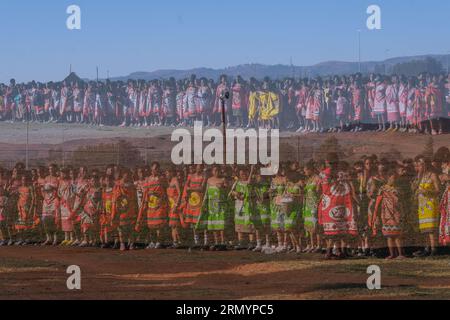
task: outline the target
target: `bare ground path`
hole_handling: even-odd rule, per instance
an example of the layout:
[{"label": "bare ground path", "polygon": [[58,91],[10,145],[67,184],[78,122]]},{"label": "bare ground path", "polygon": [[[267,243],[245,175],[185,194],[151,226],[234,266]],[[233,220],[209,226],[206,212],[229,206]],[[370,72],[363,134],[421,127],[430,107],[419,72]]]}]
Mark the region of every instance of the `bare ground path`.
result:
[{"label": "bare ground path", "polygon": [[[141,250],[124,253],[109,250],[68,248],[12,247],[0,248],[0,299],[189,299],[375,299],[450,299],[450,259],[446,257],[435,259],[398,261],[368,260],[325,261],[318,255],[292,255],[270,256],[245,252],[195,252],[163,250],[149,251]],[[66,289],[66,270],[69,265],[79,265],[82,271],[82,290],[76,292]],[[379,265],[382,270],[382,291],[369,291],[366,287],[367,267],[373,264]]]}]

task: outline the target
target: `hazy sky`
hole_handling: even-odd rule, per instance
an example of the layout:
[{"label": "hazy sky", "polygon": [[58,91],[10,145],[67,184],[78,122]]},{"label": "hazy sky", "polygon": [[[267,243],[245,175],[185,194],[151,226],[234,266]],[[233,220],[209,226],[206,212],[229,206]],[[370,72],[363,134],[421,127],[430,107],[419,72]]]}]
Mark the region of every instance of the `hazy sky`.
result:
[{"label": "hazy sky", "polygon": [[[60,80],[68,74],[70,64],[81,77],[94,78],[97,64],[100,70],[100,76],[105,77],[108,69],[111,76],[123,76],[135,71],[151,71],[159,69],[184,69],[196,67],[209,67],[218,68],[246,63],[289,64],[291,56],[295,65],[309,65],[329,60],[357,61],[357,30],[362,29],[362,60],[384,60],[388,48],[388,57],[433,53],[446,53],[450,51],[450,26],[448,19],[450,12],[450,0],[311,0],[228,0],[224,1],[198,0],[0,0],[0,30],[0,82],[6,82],[13,76],[19,81],[37,80],[41,81]],[[382,31],[369,31],[366,27],[366,8],[373,3],[382,8]],[[66,27],[66,8],[72,4],[80,5],[82,14],[82,30],[69,31]]]}]

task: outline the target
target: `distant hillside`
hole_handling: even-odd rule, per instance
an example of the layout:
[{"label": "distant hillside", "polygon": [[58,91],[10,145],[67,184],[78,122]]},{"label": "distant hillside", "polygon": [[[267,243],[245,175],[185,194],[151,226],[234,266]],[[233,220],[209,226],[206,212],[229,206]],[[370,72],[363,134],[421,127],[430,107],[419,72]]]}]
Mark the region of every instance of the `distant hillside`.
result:
[{"label": "distant hillside", "polygon": [[[232,77],[239,75],[246,79],[253,77],[260,79],[267,76],[273,79],[288,77],[310,77],[332,75],[337,74],[341,75],[354,73],[358,72],[358,62],[353,62],[329,61],[310,66],[269,65],[257,64],[249,64],[241,65],[220,69],[202,68],[198,68],[187,70],[159,70],[151,72],[136,72],[127,76],[111,78],[113,80],[141,79],[143,80],[166,79],[173,77],[176,79],[182,79],[194,74],[200,77],[204,77],[214,79],[218,79],[221,74],[225,74]],[[431,55],[427,55],[393,58],[383,61],[372,61],[362,62],[361,67],[363,73],[367,73],[374,72],[376,67],[381,67],[386,66],[388,69],[399,63],[408,62],[414,60],[422,60],[428,57],[431,57],[441,62],[445,68],[450,55]]]}]

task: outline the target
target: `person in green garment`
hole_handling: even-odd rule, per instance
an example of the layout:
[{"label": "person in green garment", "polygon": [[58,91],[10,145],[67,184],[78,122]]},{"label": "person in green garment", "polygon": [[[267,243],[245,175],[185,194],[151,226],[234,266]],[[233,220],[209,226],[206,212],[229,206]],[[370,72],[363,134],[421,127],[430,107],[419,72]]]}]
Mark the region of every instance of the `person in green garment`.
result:
[{"label": "person in green garment", "polygon": [[287,181],[283,202],[285,207],[286,213],[284,241],[284,245],[287,251],[294,253],[301,253],[301,244],[298,231],[302,229],[302,225],[301,221],[302,215],[301,216],[302,203],[301,199],[302,193],[302,188],[299,173],[295,169],[289,168],[289,169],[286,175]]},{"label": "person in green garment", "polygon": [[[245,249],[252,250],[256,249],[255,240],[255,231],[256,231],[254,219],[253,189],[251,184],[254,167],[252,167],[249,174],[248,168],[242,166],[239,170],[238,179],[231,190],[231,195],[235,201],[235,213],[234,220],[238,243],[235,247],[235,250],[241,250]],[[245,235],[248,235],[248,246],[245,248],[243,243]]]},{"label": "person in green garment", "polygon": [[[256,171],[258,172],[255,176],[254,188],[255,200],[255,218],[256,232],[257,246],[254,251],[257,252],[263,252],[271,247],[270,241],[271,235],[270,202],[270,179],[266,176],[262,176],[258,170]],[[265,244],[263,247],[262,242],[265,239]]]},{"label": "person in green garment", "polygon": [[318,229],[318,206],[320,198],[320,189],[319,187],[320,179],[315,170],[314,162],[310,161],[305,166],[303,170],[305,175],[304,186],[303,210],[302,211],[304,224],[304,228],[308,238],[308,243],[304,253],[310,253],[312,252],[317,253],[321,252],[321,236]]},{"label": "person in green garment", "polygon": [[272,231],[276,233],[277,237],[277,245],[276,252],[281,253],[286,252],[287,248],[285,244],[285,236],[286,226],[287,212],[286,208],[288,204],[285,197],[287,185],[287,180],[284,168],[280,165],[277,175],[272,179],[271,188],[271,204],[270,208],[271,216],[271,225]]},{"label": "person in green garment", "polygon": [[[227,208],[226,192],[227,188],[227,181],[221,174],[221,170],[219,166],[216,165],[212,167],[211,173],[212,175],[207,181],[205,196],[202,208],[202,216],[198,223],[198,228],[203,227],[208,232],[212,232],[214,239],[214,245],[210,246],[210,250],[217,250],[226,248],[225,233],[224,234],[225,229]],[[204,239],[209,239],[206,235]],[[209,245],[208,244],[205,240],[205,245]]]}]

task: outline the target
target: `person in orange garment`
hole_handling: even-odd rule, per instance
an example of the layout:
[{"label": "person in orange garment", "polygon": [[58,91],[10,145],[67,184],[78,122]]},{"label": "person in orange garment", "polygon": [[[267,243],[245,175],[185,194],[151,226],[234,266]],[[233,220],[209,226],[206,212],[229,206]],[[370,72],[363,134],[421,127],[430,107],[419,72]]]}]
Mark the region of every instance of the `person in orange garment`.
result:
[{"label": "person in orange garment", "polygon": [[151,236],[152,231],[156,232],[156,240],[155,244],[152,240],[146,249],[157,249],[161,248],[161,234],[164,228],[168,223],[168,211],[166,191],[166,179],[161,175],[160,164],[155,161],[151,166],[151,174],[146,180],[143,190],[144,190],[143,198],[136,225],[136,231],[140,232],[142,226],[146,224],[149,230]]},{"label": "person in orange garment", "polygon": [[120,178],[116,181],[113,192],[112,211],[112,222],[111,224],[113,228],[118,228],[120,245],[120,251],[134,250],[133,235],[133,227],[136,223],[137,211],[138,206],[137,203],[136,191],[130,170],[123,169],[121,172]]}]

